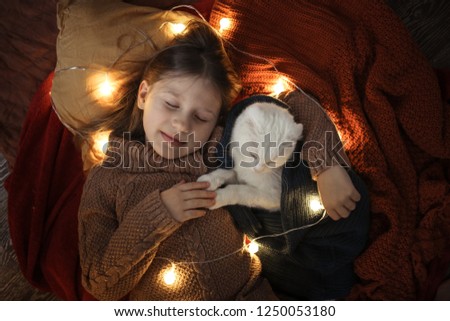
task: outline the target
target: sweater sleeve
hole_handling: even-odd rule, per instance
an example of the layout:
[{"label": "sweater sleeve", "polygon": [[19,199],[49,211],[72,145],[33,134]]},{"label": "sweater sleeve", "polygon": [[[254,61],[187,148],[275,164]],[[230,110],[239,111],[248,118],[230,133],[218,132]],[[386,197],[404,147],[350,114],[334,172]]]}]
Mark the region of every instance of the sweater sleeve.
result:
[{"label": "sweater sleeve", "polygon": [[290,107],[290,111],[296,122],[304,124],[304,131],[303,135],[304,143],[302,150],[302,159],[306,161],[310,169],[312,177],[315,181],[323,171],[336,165],[340,165],[344,167],[350,167],[350,162],[344,150],[342,143],[334,125],[319,104],[297,91],[293,91],[288,93],[283,93],[280,98],[283,101]]},{"label": "sweater sleeve", "polygon": [[161,201],[159,190],[153,191],[128,211],[121,214],[120,223],[116,211],[116,198],[121,183],[116,170],[98,168],[92,169],[85,184],[79,211],[79,244],[83,286],[98,299],[107,300],[118,300],[127,295],[137,284],[152,262],[160,243],[174,232],[181,224],[174,220],[169,214]]}]

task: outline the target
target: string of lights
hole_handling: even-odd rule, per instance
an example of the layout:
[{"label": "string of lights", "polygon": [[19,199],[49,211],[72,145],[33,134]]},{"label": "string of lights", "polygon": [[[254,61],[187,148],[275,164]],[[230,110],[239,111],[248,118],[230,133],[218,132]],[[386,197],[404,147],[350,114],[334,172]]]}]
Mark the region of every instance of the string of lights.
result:
[{"label": "string of lights", "polygon": [[175,283],[177,278],[176,266],[186,265],[205,264],[216,262],[227,258],[243,251],[248,251],[251,255],[255,255],[259,250],[260,245],[257,241],[267,238],[274,238],[286,235],[293,232],[309,228],[314,226],[320,223],[326,216],[326,211],[323,210],[323,206],[319,209],[322,210],[322,216],[315,222],[310,224],[295,228],[290,229],[281,233],[260,236],[253,239],[247,244],[245,244],[240,248],[232,252],[225,255],[208,260],[200,261],[175,261],[169,258],[163,257],[156,257],[153,259],[159,259],[169,261],[170,267],[166,269],[162,276],[164,281],[166,285],[171,285]]},{"label": "string of lights", "polygon": [[[320,223],[326,217],[326,213],[319,199],[312,199],[309,204],[312,210],[318,213],[318,217],[322,213],[321,217],[314,223],[295,228],[276,234],[265,235],[257,237],[241,247],[232,252],[222,256],[203,261],[175,261],[169,258],[156,256],[154,259],[164,260],[168,262],[170,266],[166,268],[162,276],[166,285],[172,285],[176,283],[177,279],[176,267],[183,265],[206,264],[219,261],[244,251],[248,251],[250,255],[254,255],[258,252],[260,244],[257,242],[265,238],[272,238],[284,236],[290,233],[312,227]],[[145,43],[149,43],[154,48],[156,48],[149,35],[142,31],[136,30],[145,38],[132,46],[131,45],[109,66],[105,69],[97,69],[86,66],[71,66],[55,70],[55,73],[77,70],[82,71],[93,71],[104,75],[104,80],[99,84],[97,89],[93,94],[103,97],[110,97],[118,87],[111,78],[110,72],[114,65],[128,52],[132,49]],[[329,117],[321,105],[313,98],[307,94],[298,86],[294,82],[284,75],[280,75],[277,81],[272,87],[274,96],[277,97],[280,93],[290,89],[286,84],[289,84],[313,101],[327,117]],[[100,132],[92,134],[90,138],[95,142],[94,147],[98,152],[103,153],[109,137],[109,132]],[[274,62],[264,57],[247,52],[238,48],[233,44],[222,36],[222,39],[232,48],[238,52],[253,58],[261,60],[270,65],[276,73],[281,74]],[[158,28],[158,32],[167,26],[173,35],[180,34],[186,30],[186,25],[180,22],[166,21]],[[232,27],[233,23],[232,19],[225,17],[219,21],[219,34],[223,34],[224,32]],[[170,11],[176,10],[182,8],[187,8],[193,10],[204,22],[209,24],[201,14],[195,7],[188,5],[179,5],[170,9]],[[53,109],[60,119],[62,123],[72,131],[77,131],[62,120],[59,115],[52,101]]]}]

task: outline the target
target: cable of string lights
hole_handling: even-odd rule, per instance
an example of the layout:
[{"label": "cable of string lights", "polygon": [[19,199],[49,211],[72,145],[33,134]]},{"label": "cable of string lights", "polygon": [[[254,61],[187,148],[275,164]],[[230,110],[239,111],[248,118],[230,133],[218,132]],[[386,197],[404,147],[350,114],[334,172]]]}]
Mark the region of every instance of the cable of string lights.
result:
[{"label": "cable of string lights", "polygon": [[[267,238],[273,238],[283,236],[293,232],[309,228],[318,224],[328,215],[319,200],[315,199],[309,203],[312,210],[318,213],[319,219],[314,223],[295,228],[290,229],[281,233],[260,236],[255,238],[234,251],[225,255],[204,261],[175,261],[170,258],[156,256],[153,260],[164,260],[169,262],[169,267],[165,269],[162,275],[164,283],[169,286],[175,284],[177,280],[176,267],[184,265],[206,264],[222,260],[243,251],[247,251],[252,255],[258,252],[260,246],[257,241]],[[55,70],[55,73],[77,70],[82,71],[92,71],[100,73],[104,75],[104,81],[98,86],[96,94],[101,96],[108,97],[114,92],[116,86],[110,78],[110,72],[115,64],[128,52],[135,47],[148,43],[155,49],[155,46],[151,39],[153,37],[140,30],[135,30],[145,39],[132,46],[130,46],[107,67],[106,70],[98,69],[94,69],[87,66],[71,66]],[[219,31],[212,26],[211,27],[218,32],[224,42],[239,53],[246,55],[252,58],[261,60],[269,64],[276,73],[281,74],[274,62],[267,58],[241,50],[235,46],[229,41],[222,36],[223,32],[231,28],[233,22],[229,17],[224,17],[219,22]],[[312,100],[329,119],[329,116],[323,108],[316,100],[306,93],[290,79],[284,76],[280,76],[272,88],[272,95],[276,97],[282,92],[291,89],[285,84],[289,84],[308,98]],[[186,24],[173,21],[165,21],[155,32],[160,31],[166,27],[170,29],[173,35],[180,34],[186,30]],[[94,133],[92,138],[95,142],[95,148],[102,152],[104,151],[104,147],[108,142],[109,132]],[[172,11],[183,8],[193,10],[205,23],[210,24],[196,8],[190,5],[179,5],[172,7],[169,11]],[[56,109],[52,100],[52,106],[63,125],[73,132],[77,131],[63,121]]]}]

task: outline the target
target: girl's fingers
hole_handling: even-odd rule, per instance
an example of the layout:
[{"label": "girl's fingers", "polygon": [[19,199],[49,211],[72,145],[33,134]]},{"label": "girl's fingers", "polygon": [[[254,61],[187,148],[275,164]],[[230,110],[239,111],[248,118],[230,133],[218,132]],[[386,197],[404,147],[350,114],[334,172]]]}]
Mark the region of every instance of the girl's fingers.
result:
[{"label": "girl's fingers", "polygon": [[336,211],[340,217],[345,218],[347,218],[349,216],[350,212],[346,207],[342,206],[336,209]]},{"label": "girl's fingers", "polygon": [[183,198],[185,201],[193,199],[212,199],[216,197],[216,192],[212,191],[202,190],[192,190],[184,192],[183,193]]},{"label": "girl's fingers", "polygon": [[352,211],[356,208],[356,203],[350,199],[348,200],[344,203],[344,207],[351,212]]},{"label": "girl's fingers", "polygon": [[327,211],[328,216],[333,220],[336,221],[340,219],[341,218],[339,214],[335,211],[333,210],[329,210],[331,211]]},{"label": "girl's fingers", "polygon": [[361,197],[359,192],[355,189],[357,188],[353,189],[352,193],[350,197],[354,202],[358,202],[359,201]]},{"label": "girl's fingers", "polygon": [[202,208],[208,208],[214,205],[215,203],[215,199],[191,199],[193,200],[188,200],[184,202],[184,210],[190,210]]}]

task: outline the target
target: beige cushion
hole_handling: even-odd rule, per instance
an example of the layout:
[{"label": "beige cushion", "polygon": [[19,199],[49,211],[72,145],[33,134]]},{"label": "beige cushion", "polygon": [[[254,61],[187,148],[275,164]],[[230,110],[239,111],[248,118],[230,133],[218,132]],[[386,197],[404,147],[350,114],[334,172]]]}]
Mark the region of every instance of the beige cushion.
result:
[{"label": "beige cushion", "polygon": [[[136,6],[117,0],[61,0],[58,4],[58,15],[57,19],[59,31],[57,42],[57,62],[51,94],[55,110],[63,123],[73,132],[98,117],[106,115],[113,107],[112,103],[117,96],[121,81],[127,74],[120,62],[127,61],[144,61],[149,59],[157,48],[163,47],[173,36],[168,22],[177,23],[185,23],[194,18],[191,14],[180,12],[163,11],[155,8]],[[111,95],[103,97],[99,94],[100,85],[104,82],[106,76],[110,79],[110,84],[116,87]],[[86,70],[79,70],[85,66]]]}]

